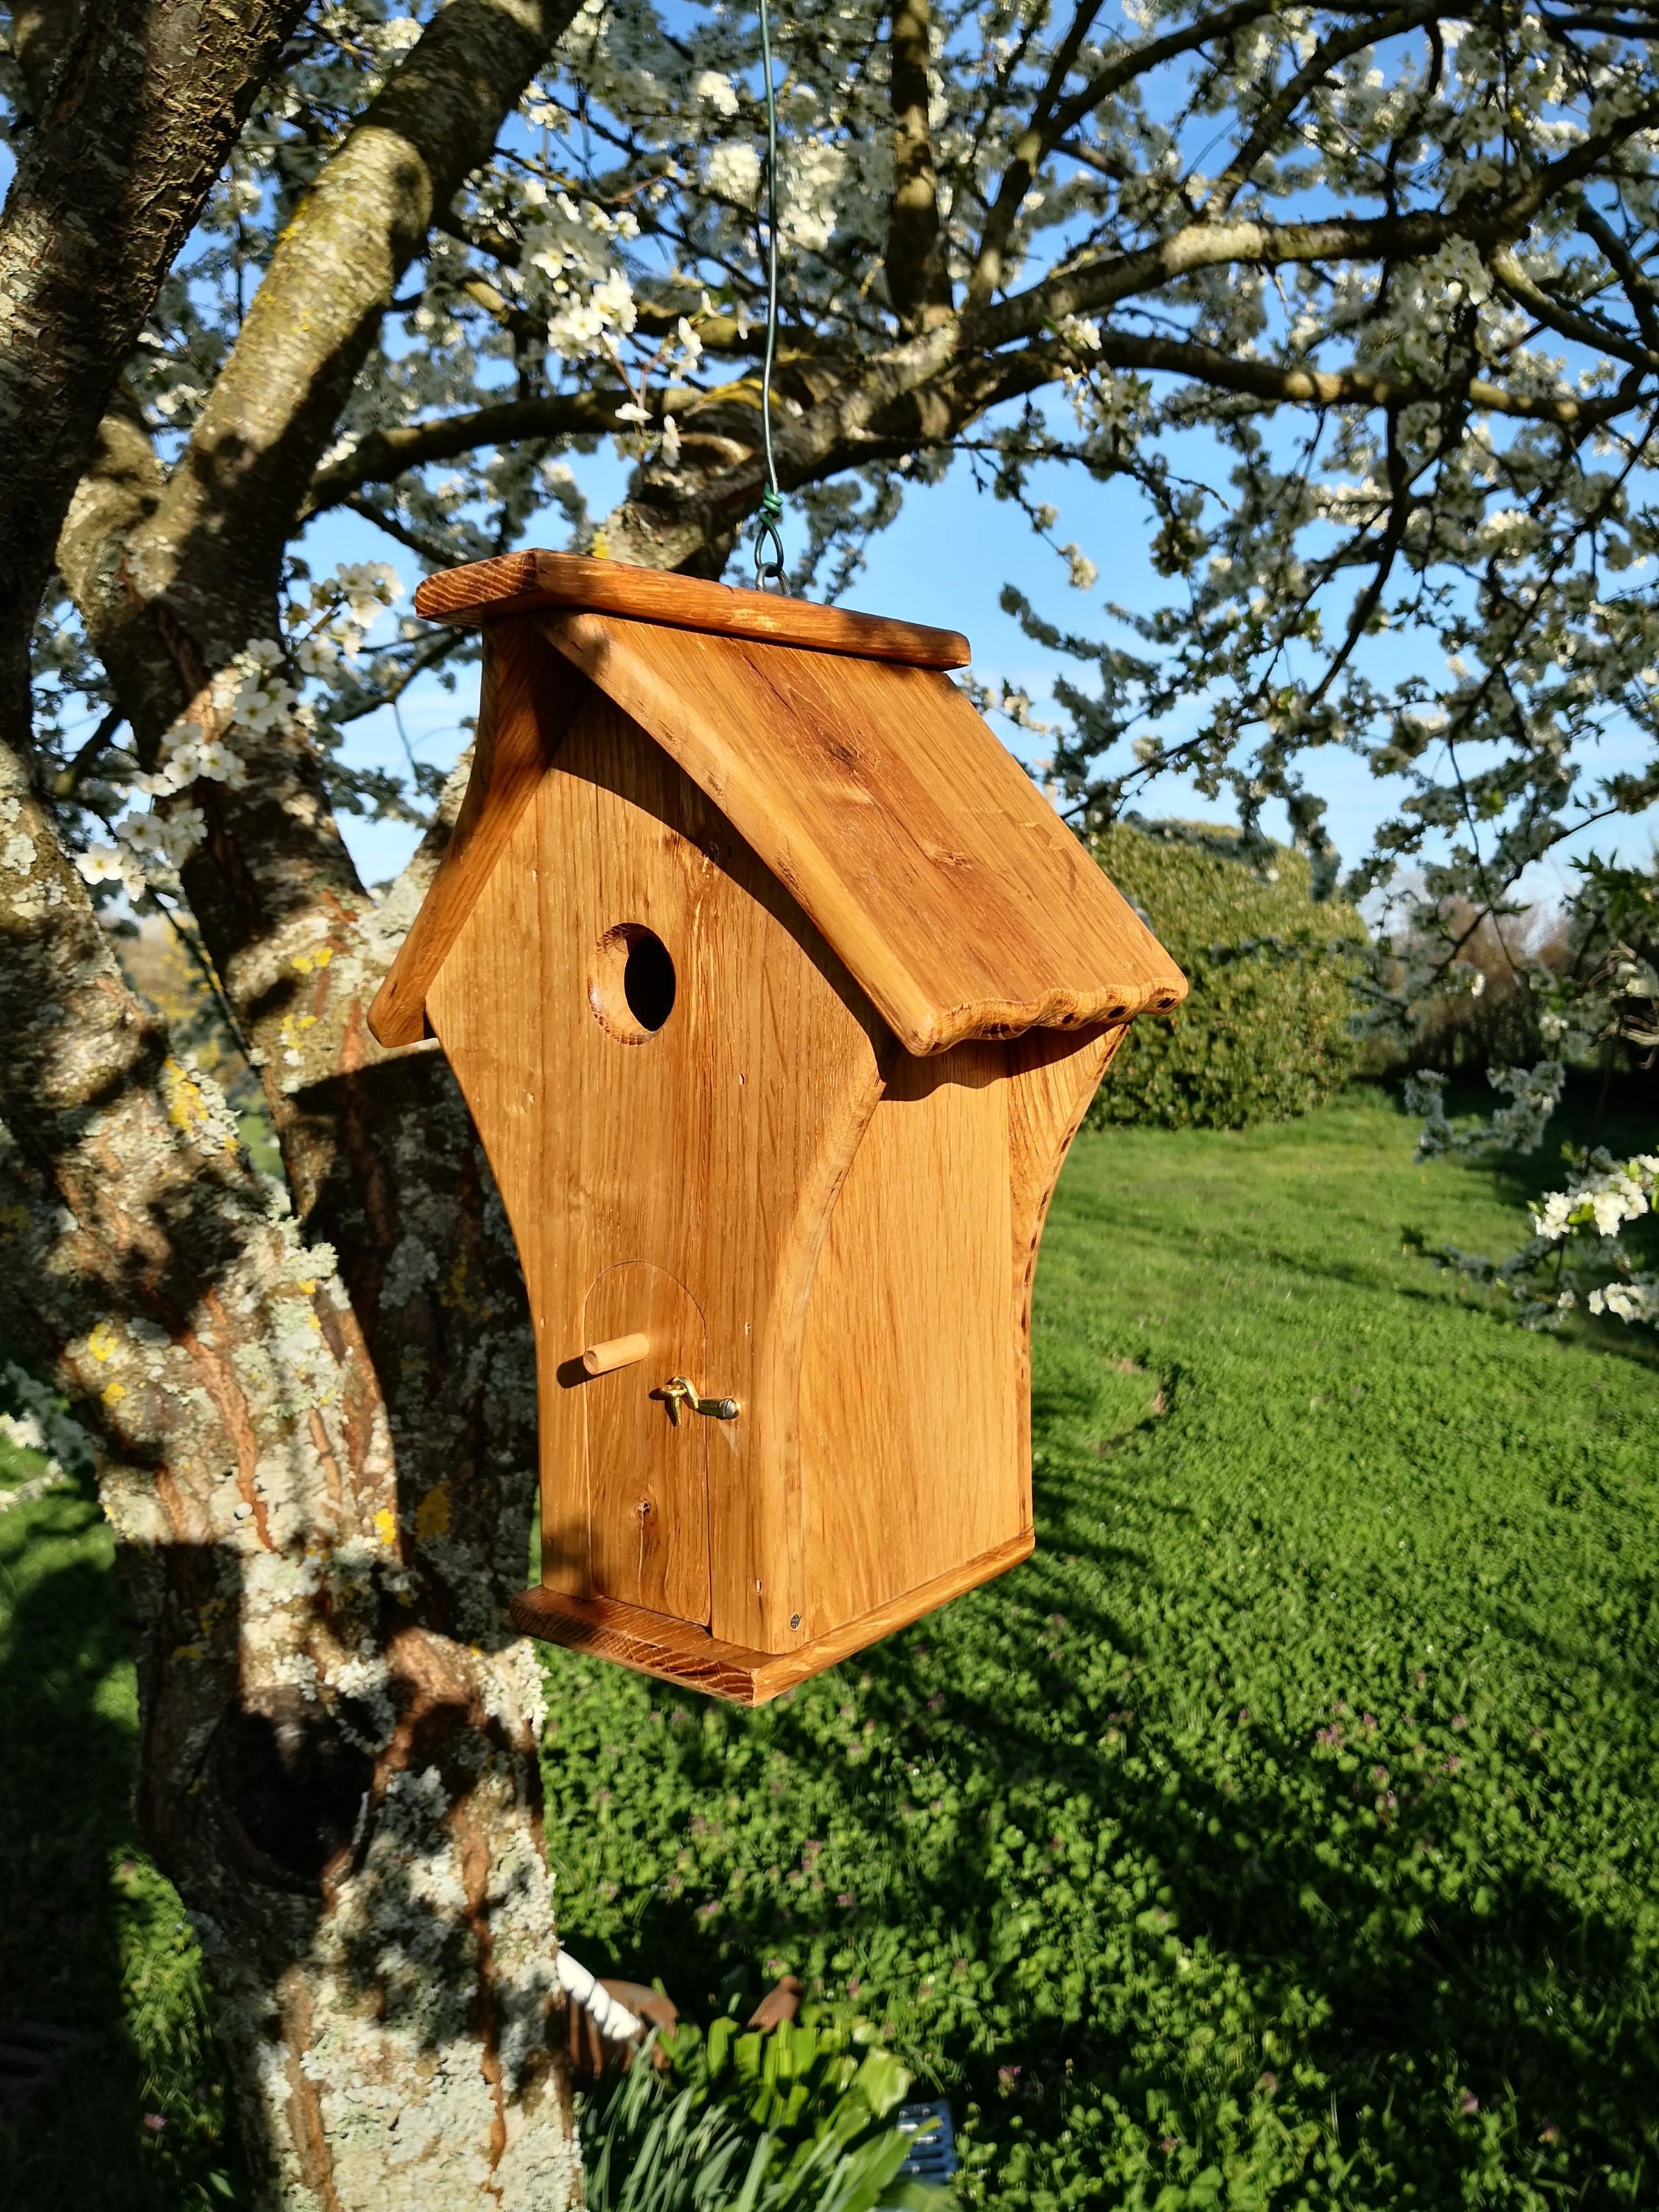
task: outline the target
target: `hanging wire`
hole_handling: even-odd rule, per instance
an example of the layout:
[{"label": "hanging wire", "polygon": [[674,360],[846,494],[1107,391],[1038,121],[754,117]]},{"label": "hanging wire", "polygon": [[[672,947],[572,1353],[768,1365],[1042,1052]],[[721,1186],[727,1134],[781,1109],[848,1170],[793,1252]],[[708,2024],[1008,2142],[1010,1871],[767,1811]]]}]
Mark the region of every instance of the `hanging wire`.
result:
[{"label": "hanging wire", "polygon": [[784,550],[780,526],[784,510],[773,453],[771,393],[778,315],[777,122],[768,0],[758,0],[763,65],[767,137],[766,194],[767,251],[767,320],[762,386],[762,428],[767,483],[755,526],[753,543],[757,588],[765,589],[769,580],[780,592],[784,591]]}]

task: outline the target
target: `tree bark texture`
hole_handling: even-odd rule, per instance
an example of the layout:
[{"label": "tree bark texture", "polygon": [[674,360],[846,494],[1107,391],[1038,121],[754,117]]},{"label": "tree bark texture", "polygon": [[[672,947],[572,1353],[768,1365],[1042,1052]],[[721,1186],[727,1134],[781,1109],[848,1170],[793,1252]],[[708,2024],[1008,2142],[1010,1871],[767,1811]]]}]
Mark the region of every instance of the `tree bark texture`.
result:
[{"label": "tree bark texture", "polygon": [[952,305],[951,286],[942,261],[935,166],[929,118],[931,46],[931,21],[927,0],[894,0],[889,46],[895,172],[886,257],[889,297],[901,322],[908,329],[949,315]]},{"label": "tree bark texture", "polygon": [[[251,1170],[215,1086],[171,1056],[162,1030],[125,988],[80,880],[12,751],[0,787],[0,1007],[24,1045],[0,1077],[0,1211],[15,1259],[0,1283],[0,1326],[64,1386],[104,1444],[103,1496],[139,1603],[143,1818],[201,1934],[263,2200],[299,2212],[484,2206],[556,2212],[579,2185],[558,2044],[554,1908],[539,1825],[539,1669],[506,1625],[506,1601],[525,1582],[536,1468],[533,1350],[511,1233],[459,1094],[436,1052],[381,1053],[362,1018],[434,857],[379,906],[358,883],[306,740],[276,733],[250,750],[246,791],[200,784],[210,836],[186,873],[196,915],[265,1084],[287,1172],[282,1200]],[[281,563],[317,465],[383,313],[431,217],[487,151],[570,12],[526,0],[449,0],[298,210],[187,453],[165,470],[136,410],[83,374],[94,452],[59,538],[58,562],[141,742],[151,747],[251,637],[274,635]]]},{"label": "tree bark texture", "polygon": [[[7,1228],[6,1331],[63,1382],[105,1444],[101,1492],[134,1589],[141,1625],[142,1815],[161,1861],[185,1898],[210,1964],[251,2155],[269,2204],[295,2208],[556,2207],[570,2198],[575,2163],[549,2024],[556,2002],[550,1890],[542,1849],[538,1775],[540,1679],[528,1647],[503,1634],[504,1599],[524,1578],[532,1479],[522,1409],[534,1401],[528,1334],[508,1313],[492,1333],[485,1277],[511,1270],[511,1240],[459,1104],[392,1127],[435,1157],[428,1243],[410,1227],[380,1285],[380,1314],[398,1319],[396,1412],[335,1255],[250,1169],[217,1090],[170,1055],[159,1025],[128,992],[78,880],[9,752],[0,760],[0,966],[16,1016],[0,1083],[0,1215]],[[457,1406],[430,1455],[399,1433],[416,1403]]]},{"label": "tree bark texture", "polygon": [[27,25],[40,53],[46,88],[0,221],[0,444],[8,457],[0,495],[0,726],[18,744],[28,731],[28,641],[60,526],[106,405],[164,277],[199,211],[252,100],[305,5],[303,0],[87,0],[66,38],[35,9]]}]

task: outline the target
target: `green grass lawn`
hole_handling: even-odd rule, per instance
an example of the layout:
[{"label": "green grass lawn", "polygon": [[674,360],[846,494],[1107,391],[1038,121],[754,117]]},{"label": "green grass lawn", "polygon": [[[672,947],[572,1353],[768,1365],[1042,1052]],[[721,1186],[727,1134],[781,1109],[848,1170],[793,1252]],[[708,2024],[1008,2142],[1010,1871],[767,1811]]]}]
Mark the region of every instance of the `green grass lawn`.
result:
[{"label": "green grass lawn", "polygon": [[1499,1251],[1516,1240],[1510,1191],[1488,1170],[1411,1165],[1412,1127],[1377,1102],[1244,1135],[1109,1130],[1078,1144],[1042,1254],[1035,1335],[1039,1554],[1030,1565],[778,1705],[752,1716],[713,1708],[592,1664],[555,1657],[547,1766],[564,1926],[574,1948],[650,1973],[696,2005],[775,1960],[889,2023],[896,2048],[969,2111],[985,2197],[1007,2205],[1659,2202],[1659,1376],[1624,1336],[1567,1342],[1527,1335],[1401,1249],[1409,1228]]},{"label": "green grass lawn", "polygon": [[[971,2197],[1014,2207],[1618,2205],[1659,2203],[1659,1365],[1624,1332],[1531,1337],[1406,1249],[1410,1231],[1493,1251],[1516,1242],[1516,1177],[1457,1164],[1412,1165],[1413,1127],[1382,1101],[1360,1094],[1301,1123],[1238,1134],[1107,1130],[1079,1141],[1056,1201],[1039,1274],[1035,1356],[1039,1553],[1027,1566],[758,1714],[714,1706],[596,1663],[550,1652],[549,1835],[566,1939],[586,1962],[659,1978],[693,2014],[743,2003],[781,1966],[885,2027],[896,2049],[966,2118]],[[0,1860],[9,1894],[60,1901],[69,1936],[0,1935],[5,2008],[88,2025],[123,2086],[121,2177],[76,2203],[189,2203],[215,2159],[210,2061],[192,2046],[188,1957],[125,1813],[132,1714],[104,1539],[72,1493],[0,1517],[0,1593],[15,1609],[1,1656],[0,1756],[30,1795],[0,1794]],[[144,2098],[179,2100],[176,2128],[139,2140]],[[176,2193],[141,2198],[145,2175],[178,2157]]]}]

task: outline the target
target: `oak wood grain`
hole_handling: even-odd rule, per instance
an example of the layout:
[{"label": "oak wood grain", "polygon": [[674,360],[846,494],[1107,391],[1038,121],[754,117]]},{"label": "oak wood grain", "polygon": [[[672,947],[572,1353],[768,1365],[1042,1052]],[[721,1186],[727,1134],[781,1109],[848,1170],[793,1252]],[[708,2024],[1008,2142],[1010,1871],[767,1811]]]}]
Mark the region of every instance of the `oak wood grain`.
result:
[{"label": "oak wood grain", "polygon": [[1042,1231],[1064,1162],[1089,1106],[1128,1030],[1118,1024],[1077,1037],[1050,1030],[1033,1031],[1009,1046],[1007,1095],[1010,1150],[1013,1391],[1018,1428],[1015,1450],[1019,1464],[1029,1472],[1024,1488],[1027,1526],[1030,1519],[1030,1339],[1033,1286]]},{"label": "oak wood grain", "polygon": [[650,734],[722,811],[834,948],[909,1054],[928,1055],[975,1037],[1010,1037],[1036,1027],[1086,1028],[1176,1005],[1187,988],[1179,969],[963,695],[944,675],[580,612],[536,617],[535,627]]},{"label": "oak wood grain", "polygon": [[601,1376],[646,1359],[653,1350],[653,1338],[646,1333],[637,1332],[591,1345],[580,1353],[580,1363],[586,1375],[591,1377]]},{"label": "oak wood grain", "polygon": [[509,1607],[513,1623],[521,1632],[615,1662],[650,1675],[742,1705],[759,1705],[1020,1564],[1033,1550],[1033,1540],[1027,1532],[830,1632],[782,1655],[760,1651],[702,1633],[692,1626],[614,1601],[576,1598],[539,1586],[516,1595]]},{"label": "oak wood grain", "polygon": [[421,907],[368,1011],[368,1024],[376,1039],[387,1048],[413,1044],[427,1035],[426,995],[468,914],[497,865],[524,808],[529,804],[586,686],[573,678],[569,665],[522,628],[486,641],[472,769],[452,837]]},{"label": "oak wood grain", "polygon": [[[589,1290],[608,1268],[645,1261],[684,1285],[708,1323],[708,1357],[692,1378],[707,1395],[737,1396],[743,1412],[731,1423],[691,1419],[707,1452],[712,1629],[728,1641],[778,1652],[803,1641],[797,1427],[799,1342],[823,1225],[880,1090],[891,1041],[848,973],[769,871],[679,769],[601,694],[587,694],[427,995],[431,1022],[456,1072],[489,1154],[523,1262],[538,1349],[544,1577],[567,1595],[594,1595],[596,1561],[617,1539],[590,1526],[585,1396],[607,1382],[570,1382],[586,1344],[645,1325],[623,1312],[589,1315]],[[603,1018],[614,972],[600,954],[608,934],[623,925],[651,931],[666,949],[678,975],[673,1012],[656,1034],[623,1033]],[[636,1367],[624,1371],[630,1389],[648,1382]],[[604,1514],[626,1499],[595,1498]]]},{"label": "oak wood grain", "polygon": [[815,1279],[802,1350],[800,1393],[810,1628],[816,1634],[872,1611],[1030,1529],[1029,1460],[1020,1458],[1012,1351],[1014,1296],[1010,1268],[1010,1142],[1006,1047],[975,1042],[935,1059],[899,1059],[836,1202]]},{"label": "oak wood grain", "polygon": [[639,620],[733,637],[787,643],[820,651],[943,670],[967,665],[971,657],[967,639],[954,632],[608,561],[541,550],[525,550],[438,574],[426,579],[416,592],[416,611],[428,620],[472,625],[526,611],[565,607],[608,611]]},{"label": "oak wood grain", "polygon": [[674,1376],[700,1376],[708,1364],[708,1333],[703,1314],[685,1286],[657,1266],[633,1261],[601,1272],[588,1291],[583,1316],[586,1334],[595,1337],[635,1330],[649,1340],[649,1366],[629,1363],[586,1378],[576,1395],[585,1420],[590,1585],[594,1594],[707,1626],[711,1610],[707,1422],[696,1418],[672,1420],[661,1387]]},{"label": "oak wood grain", "polygon": [[[505,621],[490,630],[477,763],[453,848],[375,1008],[377,1035],[403,1043],[428,1020],[455,1069],[489,1156],[524,1267],[538,1346],[544,1587],[514,1605],[520,1626],[720,1695],[759,1703],[1026,1556],[1031,1548],[1029,1364],[1031,1279],[1044,1216],[1068,1145],[1134,1006],[1172,1004],[1182,977],[954,687],[939,673],[581,611]],[[662,1387],[675,1374],[742,1407],[735,1420],[671,1419]]]}]

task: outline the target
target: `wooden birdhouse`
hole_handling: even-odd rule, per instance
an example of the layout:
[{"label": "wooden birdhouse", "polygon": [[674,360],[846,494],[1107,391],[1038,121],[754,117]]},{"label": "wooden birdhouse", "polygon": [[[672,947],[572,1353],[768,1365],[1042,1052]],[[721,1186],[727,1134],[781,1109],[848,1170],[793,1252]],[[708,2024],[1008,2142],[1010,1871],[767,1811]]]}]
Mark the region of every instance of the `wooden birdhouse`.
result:
[{"label": "wooden birdhouse", "polygon": [[524,1265],[538,1353],[543,1576],[513,1607],[520,1629],[731,1698],[758,1704],[1023,1560],[1032,1549],[1028,1377],[1030,1291],[1040,1231],[1065,1152],[1128,1020],[1183,996],[1181,973],[945,672],[969,659],[957,635],[574,556],[525,552],[428,579],[416,602],[426,617],[484,628],[483,695],[472,775],[453,841],[369,1018],[387,1046],[435,1035],[456,1073],[494,1169]]}]

